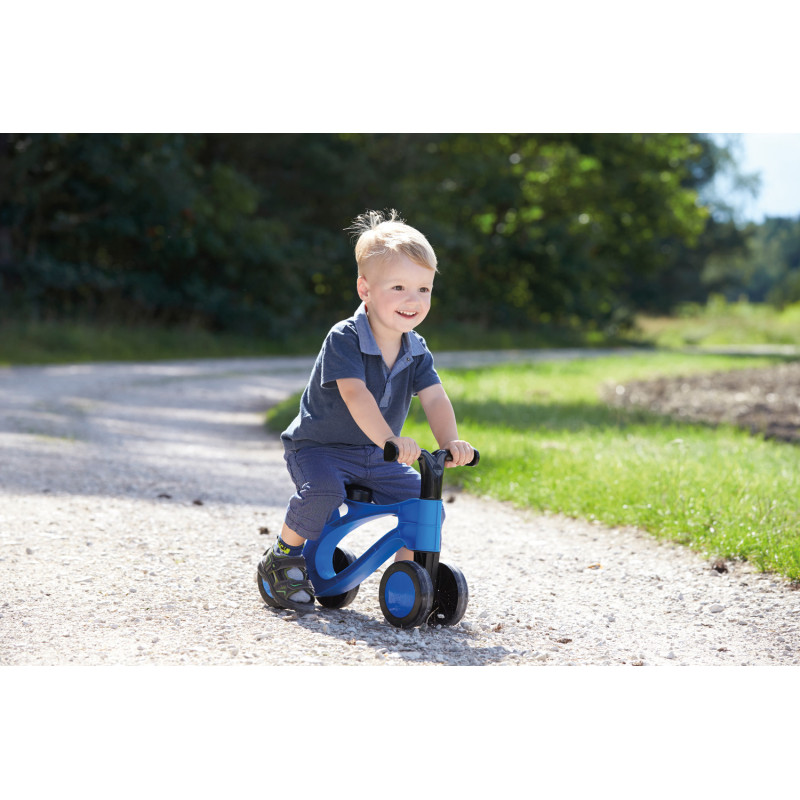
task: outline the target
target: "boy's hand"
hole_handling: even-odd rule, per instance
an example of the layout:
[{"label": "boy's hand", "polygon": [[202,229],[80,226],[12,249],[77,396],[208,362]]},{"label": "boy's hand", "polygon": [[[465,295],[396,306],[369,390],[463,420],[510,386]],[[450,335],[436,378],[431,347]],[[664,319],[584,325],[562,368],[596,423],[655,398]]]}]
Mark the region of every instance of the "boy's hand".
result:
[{"label": "boy's hand", "polygon": [[398,447],[399,451],[397,462],[411,466],[418,460],[421,454],[421,449],[414,439],[410,437],[392,437],[386,441],[391,441]]},{"label": "boy's hand", "polygon": [[468,465],[473,460],[474,454],[473,448],[468,442],[461,440],[454,440],[445,445],[444,449],[449,450],[452,456],[452,461],[445,461],[445,467],[455,467]]}]

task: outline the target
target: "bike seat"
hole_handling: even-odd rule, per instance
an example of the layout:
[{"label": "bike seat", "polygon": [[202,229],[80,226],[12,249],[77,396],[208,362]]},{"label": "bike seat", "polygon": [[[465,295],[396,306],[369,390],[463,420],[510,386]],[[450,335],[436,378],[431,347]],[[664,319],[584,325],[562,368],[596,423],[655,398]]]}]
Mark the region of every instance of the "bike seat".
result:
[{"label": "bike seat", "polygon": [[358,502],[369,503],[373,502],[373,497],[372,490],[366,487],[355,484],[348,484],[346,487],[346,494],[348,499]]}]

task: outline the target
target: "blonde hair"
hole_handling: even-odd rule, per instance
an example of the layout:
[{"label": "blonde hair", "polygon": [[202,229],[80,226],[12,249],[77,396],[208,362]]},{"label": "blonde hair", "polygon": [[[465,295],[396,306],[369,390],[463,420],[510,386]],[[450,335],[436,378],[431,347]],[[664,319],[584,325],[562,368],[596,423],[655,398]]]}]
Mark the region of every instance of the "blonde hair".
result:
[{"label": "blonde hair", "polygon": [[397,211],[392,209],[387,216],[377,211],[368,211],[358,216],[347,230],[351,231],[358,236],[355,247],[355,255],[360,275],[364,275],[365,267],[372,262],[383,262],[398,254],[404,255],[419,265],[437,272],[437,259],[432,247],[423,234],[404,222]]}]

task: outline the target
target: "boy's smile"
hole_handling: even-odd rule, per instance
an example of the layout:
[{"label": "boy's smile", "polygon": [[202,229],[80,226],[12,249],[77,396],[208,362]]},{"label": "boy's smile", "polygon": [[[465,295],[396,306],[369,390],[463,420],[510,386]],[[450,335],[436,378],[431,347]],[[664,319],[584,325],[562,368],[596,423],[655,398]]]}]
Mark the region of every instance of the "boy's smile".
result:
[{"label": "boy's smile", "polygon": [[367,274],[359,277],[357,286],[359,295],[367,306],[370,323],[377,340],[398,340],[402,333],[410,331],[424,320],[430,309],[431,295],[435,273],[432,269],[420,265],[402,254],[382,264],[373,266]]}]

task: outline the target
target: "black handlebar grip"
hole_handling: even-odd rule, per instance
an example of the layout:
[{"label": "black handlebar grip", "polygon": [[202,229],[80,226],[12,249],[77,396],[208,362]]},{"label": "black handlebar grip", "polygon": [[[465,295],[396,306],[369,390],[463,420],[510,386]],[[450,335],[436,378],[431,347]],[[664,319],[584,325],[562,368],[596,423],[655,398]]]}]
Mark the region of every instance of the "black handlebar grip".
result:
[{"label": "black handlebar grip", "polygon": [[386,441],[384,447],[384,461],[391,462],[396,461],[399,455],[399,447],[395,443],[391,441]]}]

